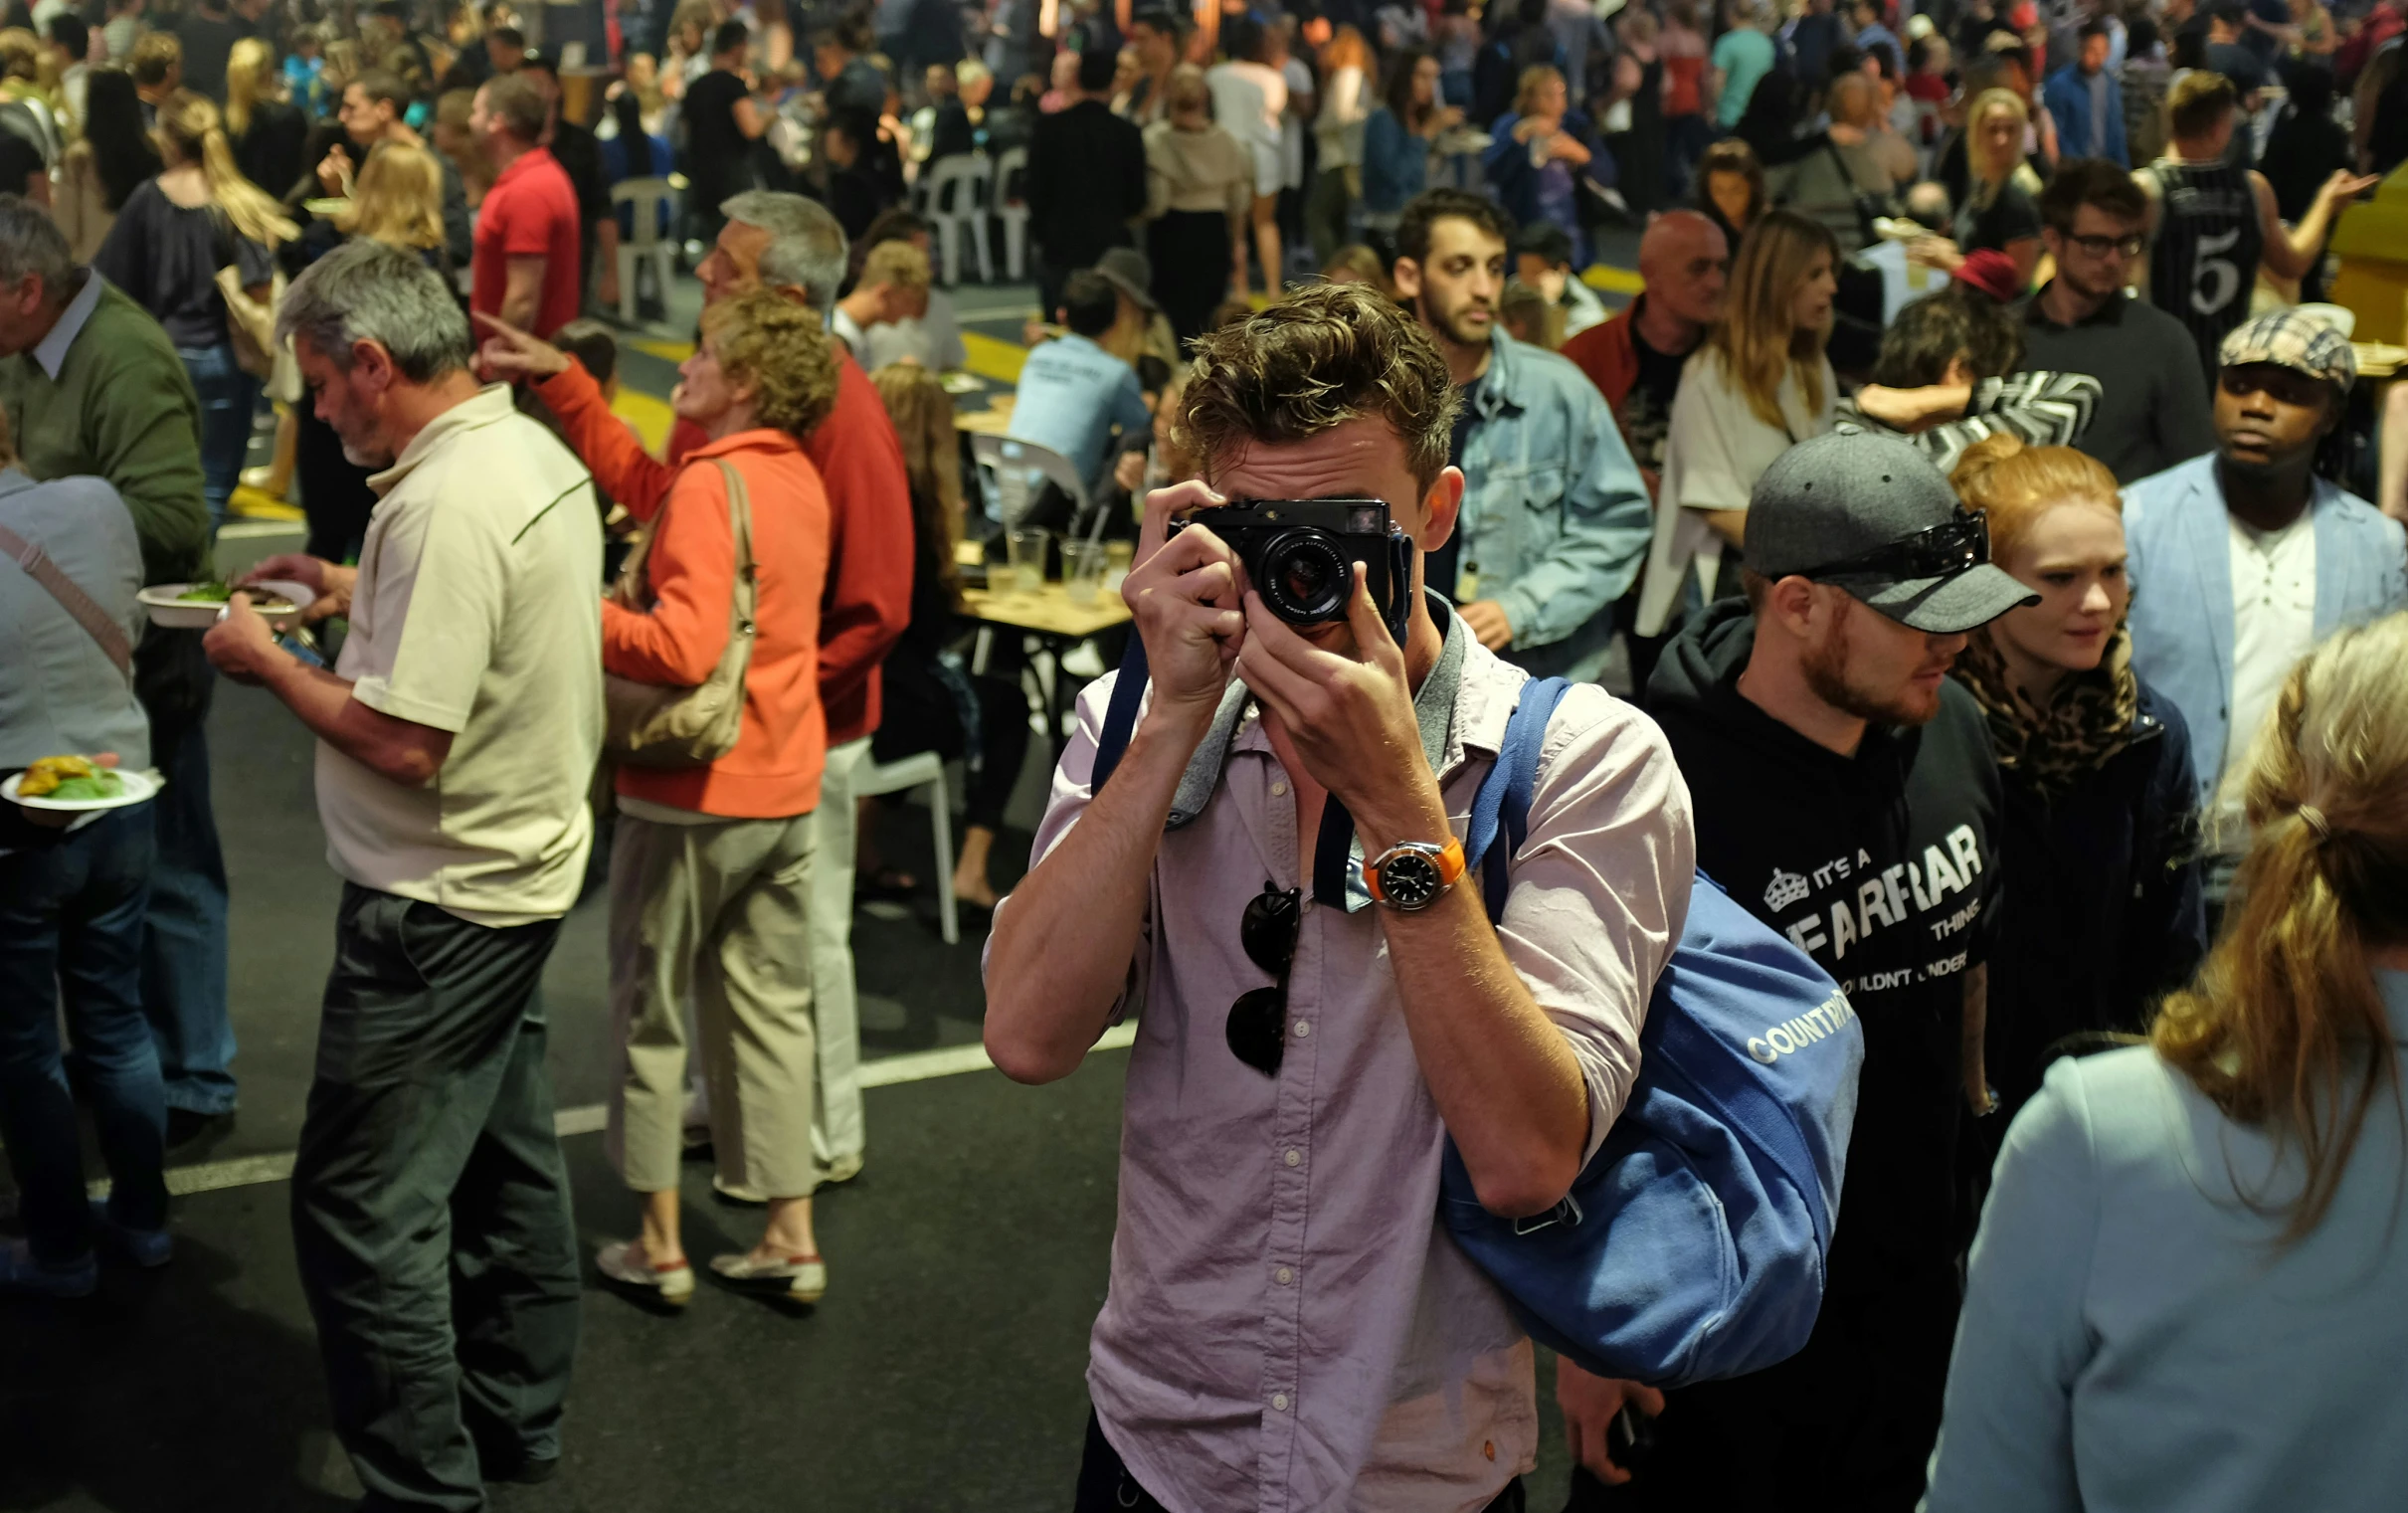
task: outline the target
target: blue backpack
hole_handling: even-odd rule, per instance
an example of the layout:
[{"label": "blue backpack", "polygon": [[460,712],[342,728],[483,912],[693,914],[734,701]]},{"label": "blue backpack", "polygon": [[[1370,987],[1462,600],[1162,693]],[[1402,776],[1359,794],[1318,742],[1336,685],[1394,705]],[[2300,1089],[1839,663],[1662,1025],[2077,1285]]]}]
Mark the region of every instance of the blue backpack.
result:
[{"label": "blue backpack", "polygon": [[[1803,1347],[1819,1310],[1863,1054],[1862,1026],[1832,979],[1801,951],[1698,874],[1682,936],[1655,987],[1639,1043],[1641,1062],[1624,1109],[1565,1200],[1547,1215],[1511,1221],[1484,1210],[1451,1140],[1443,1157],[1440,1216],[1459,1245],[1505,1292],[1534,1337],[1595,1374],[1667,1387],[1760,1371]],[[1466,841],[1467,866],[1479,868],[1491,921],[1501,920],[1509,888],[1508,860],[1524,842],[1547,722],[1569,686],[1556,677],[1526,684],[1495,763],[1474,797]]]}]

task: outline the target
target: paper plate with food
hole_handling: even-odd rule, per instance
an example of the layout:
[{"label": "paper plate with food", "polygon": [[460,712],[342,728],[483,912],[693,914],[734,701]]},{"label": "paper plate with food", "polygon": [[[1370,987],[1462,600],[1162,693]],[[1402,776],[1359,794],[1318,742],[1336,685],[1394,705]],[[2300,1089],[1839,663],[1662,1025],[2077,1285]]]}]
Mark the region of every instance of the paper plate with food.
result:
[{"label": "paper plate with food", "polygon": [[150,773],[105,767],[81,754],[41,758],[24,771],[0,783],[0,799],[32,809],[72,812],[107,810],[145,802],[157,794],[162,781]]},{"label": "paper plate with food", "polygon": [[153,624],[168,629],[206,629],[217,621],[235,591],[246,593],[254,607],[279,632],[297,624],[304,608],[316,597],[306,584],[285,580],[265,580],[256,584],[230,585],[222,581],[159,585],[141,590],[139,597]]}]

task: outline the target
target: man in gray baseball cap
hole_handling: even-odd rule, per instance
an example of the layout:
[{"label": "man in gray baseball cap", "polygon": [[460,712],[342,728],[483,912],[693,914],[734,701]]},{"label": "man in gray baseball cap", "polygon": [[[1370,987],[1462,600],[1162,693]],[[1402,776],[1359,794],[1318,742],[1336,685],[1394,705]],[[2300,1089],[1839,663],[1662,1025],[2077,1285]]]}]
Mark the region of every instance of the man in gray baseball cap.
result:
[{"label": "man in gray baseball cap", "polygon": [[1746,599],[1715,602],[1668,644],[1650,681],[1648,708],[1666,734],[1691,793],[1700,868],[1833,975],[1861,1015],[1867,1040],[1842,1213],[1817,1327],[1799,1356],[1754,1376],[1653,1395],[1559,1364],[1559,1397],[1586,1408],[1607,1398],[1661,1408],[1656,1448],[1611,1505],[1641,1510],[1795,1506],[1801,1485],[1835,1508],[1912,1507],[1937,1433],[1956,1308],[1954,1151],[1962,1120],[1993,1108],[1982,1061],[1988,944],[1997,910],[2003,797],[1985,721],[1974,698],[1946,676],[1969,632],[2032,596],[1988,560],[1986,531],[1913,445],[1861,432],[1812,439],[1786,452],[1755,484],[1748,513]]}]

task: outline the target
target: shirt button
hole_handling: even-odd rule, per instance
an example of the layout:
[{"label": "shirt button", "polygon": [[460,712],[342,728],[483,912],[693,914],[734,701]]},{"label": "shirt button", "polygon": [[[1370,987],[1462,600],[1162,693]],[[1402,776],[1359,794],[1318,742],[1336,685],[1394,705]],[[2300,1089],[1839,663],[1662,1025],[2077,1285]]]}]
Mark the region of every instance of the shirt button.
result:
[{"label": "shirt button", "polygon": [[1293,1268],[1282,1266],[1275,1271],[1275,1277],[1278,1284],[1284,1286],[1292,1284],[1294,1277]]},{"label": "shirt button", "polygon": [[1291,1168],[1298,1167],[1301,1163],[1301,1155],[1298,1150],[1291,1148],[1284,1153],[1284,1163]]},{"label": "shirt button", "polygon": [[1283,1412],[1287,1411],[1290,1401],[1288,1396],[1284,1393],[1275,1393],[1271,1400],[1271,1405],[1274,1411]]},{"label": "shirt button", "polygon": [[1297,1039],[1309,1038],[1311,1028],[1308,1021],[1298,1020],[1294,1026],[1294,1034]]},{"label": "shirt button", "polygon": [[1285,797],[1288,792],[1288,785],[1283,782],[1275,782],[1271,785],[1270,794],[1275,797]]}]

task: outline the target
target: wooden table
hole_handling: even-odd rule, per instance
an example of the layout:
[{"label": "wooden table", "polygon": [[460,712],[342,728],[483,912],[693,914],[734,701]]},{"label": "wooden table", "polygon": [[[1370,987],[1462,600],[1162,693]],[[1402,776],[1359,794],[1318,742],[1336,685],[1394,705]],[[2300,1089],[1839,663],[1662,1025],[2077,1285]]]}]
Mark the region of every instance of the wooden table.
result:
[{"label": "wooden table", "polygon": [[958,431],[976,435],[1005,436],[1008,432],[1013,414],[1010,396],[1001,398],[988,410],[973,412],[956,411],[956,426]]},{"label": "wooden table", "polygon": [[[1055,658],[1055,670],[1045,711],[1048,746],[1059,747],[1063,716],[1071,692],[1061,662],[1068,651],[1081,642],[1133,620],[1130,610],[1117,591],[1100,591],[1093,605],[1073,605],[1062,583],[1048,582],[1036,593],[965,587],[963,598],[971,614],[983,624],[1036,637]],[[1000,577],[1010,570],[1000,562],[990,569]]]}]

